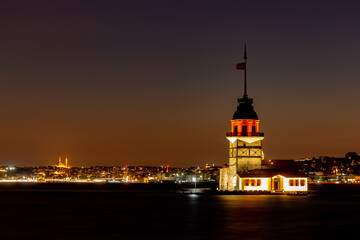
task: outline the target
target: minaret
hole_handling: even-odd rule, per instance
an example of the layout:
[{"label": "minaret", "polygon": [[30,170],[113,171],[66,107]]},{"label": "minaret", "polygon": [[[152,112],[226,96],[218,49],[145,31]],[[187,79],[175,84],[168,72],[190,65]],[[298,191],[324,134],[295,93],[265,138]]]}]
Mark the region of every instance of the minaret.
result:
[{"label": "minaret", "polygon": [[227,132],[226,135],[230,143],[229,150],[229,166],[227,180],[227,191],[235,191],[240,189],[238,173],[254,169],[258,169],[261,168],[261,163],[263,156],[262,145],[262,141],[264,138],[264,134],[260,132],[259,125],[260,121],[253,107],[253,99],[247,97],[246,63],[247,57],[246,50],[246,46],[245,44],[244,58],[244,62],[236,65],[236,70],[244,70],[244,92],[243,97],[238,99],[238,105],[231,121],[231,132]]}]

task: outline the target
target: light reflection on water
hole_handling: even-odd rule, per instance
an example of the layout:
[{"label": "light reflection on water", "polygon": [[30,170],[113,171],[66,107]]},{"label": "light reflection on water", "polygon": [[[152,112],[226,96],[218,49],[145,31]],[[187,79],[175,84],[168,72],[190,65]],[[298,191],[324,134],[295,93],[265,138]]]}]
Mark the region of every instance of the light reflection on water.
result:
[{"label": "light reflection on water", "polygon": [[[198,200],[197,209],[198,221],[205,221],[211,226],[206,234],[207,237],[226,239],[235,239],[240,237],[242,239],[333,239],[334,237],[349,238],[357,237],[360,233],[359,225],[356,220],[360,213],[360,188],[355,186],[346,189],[328,186],[330,187],[315,187],[315,191],[311,192],[308,196],[262,195],[222,195],[210,197],[205,196]],[[217,219],[218,221],[210,221],[209,217]],[[201,228],[196,230],[204,234]]]},{"label": "light reflection on water", "polygon": [[333,239],[337,237],[344,239],[357,237],[360,233],[359,225],[357,219],[360,213],[360,187],[339,188],[338,186],[314,186],[309,196],[257,195],[194,195],[150,193],[82,191],[74,189],[70,191],[19,191],[1,192],[0,203],[0,228],[3,238],[16,239],[32,238],[47,239],[221,239]]},{"label": "light reflection on water", "polygon": [[290,237],[293,239],[298,237],[291,235],[295,235],[297,231],[306,232],[307,225],[305,212],[308,206],[308,202],[309,198],[306,196],[288,196],[278,195],[274,196],[270,195],[250,195],[242,196],[237,195],[233,196],[218,196],[222,204],[223,212],[220,217],[225,221],[223,227],[223,231],[222,235],[235,237],[236,235],[242,236],[246,239],[278,238],[279,236]]}]

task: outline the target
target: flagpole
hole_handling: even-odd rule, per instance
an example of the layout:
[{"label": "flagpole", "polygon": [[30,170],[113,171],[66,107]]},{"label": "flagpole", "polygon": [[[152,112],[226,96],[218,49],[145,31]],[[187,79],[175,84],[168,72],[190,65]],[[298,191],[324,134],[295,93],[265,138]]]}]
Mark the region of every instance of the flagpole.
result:
[{"label": "flagpole", "polygon": [[242,97],[247,98],[247,81],[246,66],[247,55],[246,50],[246,45],[245,43],[244,54],[244,61],[245,65],[244,74],[244,96]]}]

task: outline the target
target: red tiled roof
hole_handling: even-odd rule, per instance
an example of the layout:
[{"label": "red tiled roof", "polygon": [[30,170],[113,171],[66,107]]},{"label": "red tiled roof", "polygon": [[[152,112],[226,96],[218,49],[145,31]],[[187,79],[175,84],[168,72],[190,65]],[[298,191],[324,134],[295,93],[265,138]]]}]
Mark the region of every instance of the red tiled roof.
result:
[{"label": "red tiled roof", "polygon": [[272,166],[281,167],[292,167],[296,166],[294,160],[262,160],[262,165]]},{"label": "red tiled roof", "polygon": [[306,175],[302,174],[297,172],[278,169],[256,169],[248,172],[238,172],[238,175],[241,177],[273,177],[277,175],[280,175],[286,177],[306,177]]}]

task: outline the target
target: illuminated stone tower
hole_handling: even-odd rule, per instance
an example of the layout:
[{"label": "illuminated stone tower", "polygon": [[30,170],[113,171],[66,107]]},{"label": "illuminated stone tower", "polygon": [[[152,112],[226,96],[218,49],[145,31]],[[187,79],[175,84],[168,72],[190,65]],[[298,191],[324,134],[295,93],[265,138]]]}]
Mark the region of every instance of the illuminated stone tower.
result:
[{"label": "illuminated stone tower", "polygon": [[221,169],[220,176],[220,190],[227,191],[239,191],[240,185],[238,173],[244,172],[255,169],[260,169],[263,156],[262,145],[262,141],[264,138],[264,134],[260,132],[260,121],[253,107],[253,99],[247,97],[246,64],[247,57],[246,54],[246,48],[245,46],[244,58],[244,62],[236,65],[236,70],[244,70],[244,93],[243,97],[238,99],[238,105],[231,121],[231,132],[227,132],[226,135],[229,142],[229,167]]}]

